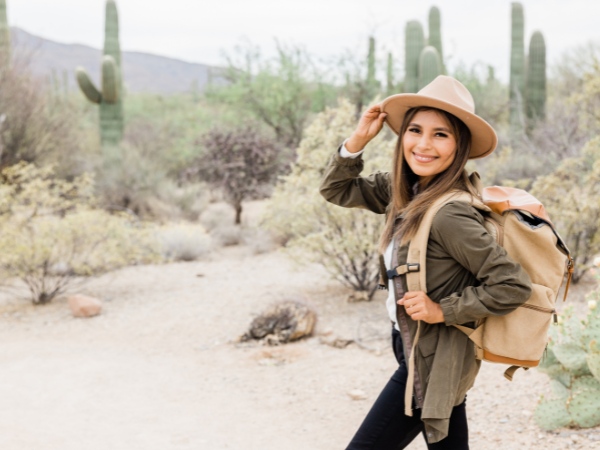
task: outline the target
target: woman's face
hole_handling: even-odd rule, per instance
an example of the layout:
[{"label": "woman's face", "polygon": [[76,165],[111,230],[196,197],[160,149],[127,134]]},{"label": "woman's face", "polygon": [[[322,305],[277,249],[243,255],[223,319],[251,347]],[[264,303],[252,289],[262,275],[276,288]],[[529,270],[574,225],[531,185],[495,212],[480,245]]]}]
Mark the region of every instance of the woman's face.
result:
[{"label": "woman's face", "polygon": [[453,162],[457,152],[457,140],[452,131],[450,125],[444,117],[436,111],[427,110],[417,112],[410,122],[402,139],[404,153],[404,157],[411,169],[420,179],[421,183],[430,181],[436,175],[447,169]]}]

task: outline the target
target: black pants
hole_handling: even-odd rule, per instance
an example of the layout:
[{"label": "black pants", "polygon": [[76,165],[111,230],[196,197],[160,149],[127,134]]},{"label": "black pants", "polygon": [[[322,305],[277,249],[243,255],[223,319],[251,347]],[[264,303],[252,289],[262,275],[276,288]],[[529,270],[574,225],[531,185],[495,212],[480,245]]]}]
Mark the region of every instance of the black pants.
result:
[{"label": "black pants", "polygon": [[[404,415],[404,398],[407,376],[407,368],[402,352],[401,338],[397,330],[393,330],[392,337],[394,352],[399,362],[399,367],[388,382],[374,404],[347,448],[347,450],[397,450],[404,449],[421,432],[425,438],[423,423],[420,419],[420,409],[414,409],[412,417]],[[466,402],[454,407],[450,418],[449,433],[445,439],[433,444],[426,444],[429,450],[468,450],[468,427],[466,415]]]}]

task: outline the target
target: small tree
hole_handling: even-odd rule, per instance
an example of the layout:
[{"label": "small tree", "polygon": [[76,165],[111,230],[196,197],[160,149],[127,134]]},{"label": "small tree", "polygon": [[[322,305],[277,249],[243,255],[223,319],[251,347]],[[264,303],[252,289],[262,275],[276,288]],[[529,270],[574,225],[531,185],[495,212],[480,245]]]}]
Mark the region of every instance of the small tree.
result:
[{"label": "small tree", "polygon": [[110,214],[105,211],[94,208],[93,185],[91,178],[85,175],[69,182],[55,178],[51,168],[40,169],[25,162],[3,169],[0,175],[0,288],[11,291],[21,289],[13,281],[18,278],[24,283],[34,304],[47,303],[74,285],[85,281],[91,276],[98,275],[128,265],[143,262],[154,262],[159,260],[159,247],[154,235],[128,216]]},{"label": "small tree", "polygon": [[275,57],[270,59],[263,58],[258,50],[250,46],[238,46],[234,55],[228,57],[228,68],[222,75],[227,82],[224,86],[215,86],[207,93],[209,98],[220,104],[226,103],[236,108],[236,116],[243,112],[252,116],[258,121],[273,131],[278,142],[290,149],[295,149],[302,138],[302,134],[309,119],[314,111],[321,111],[325,105],[335,99],[335,90],[323,82],[321,75],[305,50],[298,46],[286,46],[277,42],[277,52]]},{"label": "small tree", "polygon": [[279,157],[281,153],[279,148],[274,141],[260,134],[254,127],[248,126],[231,131],[216,128],[210,131],[201,141],[204,148],[204,154],[186,172],[187,177],[197,175],[204,181],[217,188],[221,189],[227,202],[231,204],[235,210],[235,224],[241,224],[242,202],[247,199],[259,197],[269,185],[273,183],[281,166]]},{"label": "small tree", "polygon": [[[265,221],[268,227],[289,238],[288,247],[295,258],[299,261],[322,263],[327,271],[336,279],[366,298],[371,299],[377,287],[378,273],[378,257],[377,244],[384,218],[364,210],[342,208],[326,202],[317,191],[328,160],[339,146],[352,132],[356,123],[355,108],[349,101],[341,101],[338,108],[328,109],[319,115],[307,129],[297,152],[297,159],[288,176],[283,177],[282,182],[276,188],[271,200]],[[378,169],[389,170],[394,142],[384,130],[378,138],[370,143],[367,152],[365,173],[370,173]]]}]

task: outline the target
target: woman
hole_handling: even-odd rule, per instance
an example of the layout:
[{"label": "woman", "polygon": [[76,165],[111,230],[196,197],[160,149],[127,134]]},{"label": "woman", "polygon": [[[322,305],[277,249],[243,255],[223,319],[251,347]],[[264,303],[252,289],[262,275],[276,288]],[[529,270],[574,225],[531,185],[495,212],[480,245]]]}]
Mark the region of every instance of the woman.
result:
[{"label": "woman", "polygon": [[[428,291],[408,291],[404,274],[388,280],[389,293],[387,307],[393,326],[392,335],[393,347],[399,366],[383,390],[347,449],[404,449],[419,433],[423,432],[429,449],[468,450],[468,430],[465,406],[466,393],[472,386],[479,368],[469,337],[451,325],[470,325],[486,316],[507,314],[526,301],[531,291],[530,279],[520,266],[508,258],[505,251],[485,229],[482,213],[466,202],[457,201],[443,206],[434,218],[427,247],[426,272]],[[356,129],[332,158],[325,173],[320,191],[327,200],[340,206],[364,208],[387,216],[379,245],[387,269],[406,263],[409,242],[425,213],[434,200],[452,189],[476,194],[465,169],[468,159],[483,157],[491,153],[497,145],[496,133],[490,125],[475,114],[472,96],[460,82],[448,76],[440,76],[416,94],[397,94],[370,108],[363,114]],[[360,177],[364,147],[382,130],[384,122],[399,136],[394,155],[392,172]],[[415,370],[409,374],[406,361],[414,350]],[[413,348],[419,322],[418,344]]]}]

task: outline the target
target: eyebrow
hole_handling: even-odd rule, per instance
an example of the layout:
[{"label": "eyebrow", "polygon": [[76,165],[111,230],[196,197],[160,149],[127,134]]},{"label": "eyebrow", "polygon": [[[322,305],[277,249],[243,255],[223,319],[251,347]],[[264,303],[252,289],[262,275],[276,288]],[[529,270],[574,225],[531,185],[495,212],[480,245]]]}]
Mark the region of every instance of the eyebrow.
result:
[{"label": "eyebrow", "polygon": [[[448,133],[452,133],[450,129],[445,127],[438,127],[434,128],[434,131],[443,131]],[[422,128],[422,126],[421,125],[417,123],[411,122],[410,124],[409,122],[409,127],[412,126],[419,127],[417,128]]]}]

